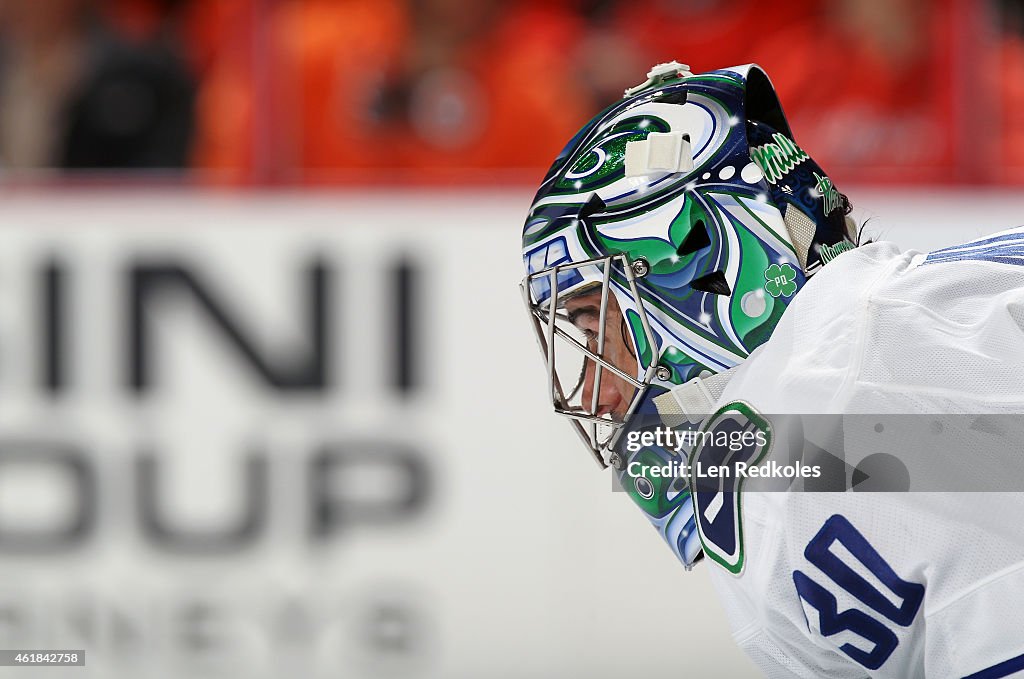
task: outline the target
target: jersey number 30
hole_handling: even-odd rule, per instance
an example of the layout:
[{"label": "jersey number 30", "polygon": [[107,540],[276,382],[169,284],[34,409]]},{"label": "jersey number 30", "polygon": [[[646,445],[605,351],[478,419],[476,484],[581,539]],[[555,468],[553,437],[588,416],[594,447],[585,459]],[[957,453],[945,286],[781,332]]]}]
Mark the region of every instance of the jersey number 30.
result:
[{"label": "jersey number 30", "polygon": [[[910,626],[922,603],[925,589],[923,585],[901,579],[858,530],[842,515],[837,514],[830,517],[805,548],[804,555],[809,562],[817,567],[834,583],[869,608],[876,616],[855,607],[839,612],[836,595],[800,570],[793,571],[793,580],[799,597],[818,612],[818,627],[822,636],[828,637],[848,630],[861,637],[871,645],[870,651],[846,642],[838,649],[868,669],[879,669],[897,648],[899,640],[886,621],[904,627]],[[839,543],[862,566],[858,570],[866,570],[895,596],[884,594],[831,550],[833,543]],[[901,602],[897,606],[892,598]]]}]

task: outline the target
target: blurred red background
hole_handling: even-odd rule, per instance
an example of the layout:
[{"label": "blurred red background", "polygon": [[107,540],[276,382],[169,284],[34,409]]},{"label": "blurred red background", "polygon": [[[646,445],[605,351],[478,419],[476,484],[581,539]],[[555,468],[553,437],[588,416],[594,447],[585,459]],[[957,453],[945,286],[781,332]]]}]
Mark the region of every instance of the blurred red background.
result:
[{"label": "blurred red background", "polygon": [[[774,80],[799,142],[842,183],[1010,183],[1024,181],[1024,135],[1016,120],[1024,94],[1024,43],[1019,2],[955,0],[795,0],[771,5],[755,0],[209,0],[42,0],[32,4],[53,16],[65,10],[68,22],[102,29],[126,49],[163,55],[164,70],[148,71],[171,100],[189,104],[153,129],[166,129],[128,145],[155,151],[111,157],[109,142],[89,143],[90,127],[68,123],[34,148],[72,147],[52,156],[8,153],[3,138],[22,139],[15,115],[0,116],[0,155],[11,170],[45,167],[122,169],[183,168],[197,182],[255,185],[328,185],[414,183],[494,184],[535,182],[563,144],[590,116],[616,99],[654,63],[676,59],[699,71],[750,62],[760,63]],[[27,40],[13,11],[0,12],[0,99],[22,78],[17,66],[33,60],[6,57],[33,51],[10,46],[40,43],[38,30]]]}]

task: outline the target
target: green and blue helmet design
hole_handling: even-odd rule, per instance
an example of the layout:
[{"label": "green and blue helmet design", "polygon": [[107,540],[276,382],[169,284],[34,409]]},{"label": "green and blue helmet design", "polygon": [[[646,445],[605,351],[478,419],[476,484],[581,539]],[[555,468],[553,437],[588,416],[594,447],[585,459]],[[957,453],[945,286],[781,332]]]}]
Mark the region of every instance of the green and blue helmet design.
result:
[{"label": "green and blue helmet design", "polygon": [[[555,409],[571,418],[599,462],[624,469],[628,460],[613,451],[626,418],[653,411],[652,399],[680,384],[734,367],[769,338],[791,300],[810,276],[837,254],[854,246],[848,204],[822,169],[795,142],[771,82],[756,64],[692,74],[686,66],[674,62],[654,67],[645,83],[589,121],[557,156],[535,196],[521,238],[527,275],[523,287],[550,371],[554,371],[555,296],[565,298],[604,283],[618,305],[636,364],[630,381],[638,391],[623,422],[567,404],[569,388],[552,378]],[[691,503],[686,492],[652,480],[637,497],[642,505],[658,508],[650,515],[686,564],[695,558]],[[599,439],[593,426],[604,420],[618,433]],[[603,361],[605,373],[614,368]]]}]

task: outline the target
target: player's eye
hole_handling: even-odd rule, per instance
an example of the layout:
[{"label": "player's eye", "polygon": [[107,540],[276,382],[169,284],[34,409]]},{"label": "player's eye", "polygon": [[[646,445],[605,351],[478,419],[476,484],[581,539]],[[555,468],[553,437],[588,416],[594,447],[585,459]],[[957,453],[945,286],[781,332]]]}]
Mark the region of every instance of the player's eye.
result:
[{"label": "player's eye", "polygon": [[568,313],[568,318],[572,324],[581,330],[587,330],[596,331],[597,325],[599,321],[599,315],[598,310],[594,307],[587,306],[575,309]]},{"label": "player's eye", "polygon": [[584,338],[585,342],[591,350],[595,350],[599,335],[597,319],[592,318],[590,314],[580,314],[575,319],[574,325]]}]

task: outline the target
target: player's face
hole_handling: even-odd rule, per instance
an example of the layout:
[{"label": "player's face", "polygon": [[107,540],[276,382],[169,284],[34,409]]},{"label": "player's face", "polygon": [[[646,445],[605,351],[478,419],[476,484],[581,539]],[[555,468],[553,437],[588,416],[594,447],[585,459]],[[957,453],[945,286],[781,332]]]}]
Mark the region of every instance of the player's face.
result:
[{"label": "player's face", "polygon": [[[599,290],[567,299],[565,303],[565,310],[571,322],[586,335],[589,350],[600,355],[613,365],[629,375],[636,371],[636,358],[623,315],[614,295],[609,294],[605,320],[603,353],[599,351],[601,293]],[[604,368],[601,373],[597,405],[594,415],[601,416],[610,415],[620,423],[625,417],[636,391],[635,387],[611,371]],[[595,362],[588,359],[585,366],[582,396],[584,405],[592,403],[597,371]]]}]

